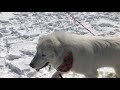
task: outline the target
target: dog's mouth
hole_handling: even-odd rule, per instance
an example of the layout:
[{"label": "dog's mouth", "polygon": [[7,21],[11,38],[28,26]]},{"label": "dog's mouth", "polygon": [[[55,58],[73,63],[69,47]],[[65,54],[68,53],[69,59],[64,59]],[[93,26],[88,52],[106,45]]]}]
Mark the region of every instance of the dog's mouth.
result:
[{"label": "dog's mouth", "polygon": [[43,68],[47,66],[49,63],[48,61],[46,64],[45,62],[45,65],[35,70],[38,71]]}]

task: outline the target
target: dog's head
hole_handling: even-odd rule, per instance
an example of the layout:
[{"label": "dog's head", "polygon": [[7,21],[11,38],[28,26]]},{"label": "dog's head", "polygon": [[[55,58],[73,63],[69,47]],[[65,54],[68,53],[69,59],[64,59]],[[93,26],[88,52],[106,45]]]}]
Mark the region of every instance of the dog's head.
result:
[{"label": "dog's head", "polygon": [[55,63],[55,62],[57,58],[57,53],[55,49],[61,44],[54,38],[48,37],[42,37],[41,39],[40,37],[38,44],[36,48],[37,50],[36,54],[30,64],[31,67],[37,70],[41,69],[48,65],[50,63]]}]

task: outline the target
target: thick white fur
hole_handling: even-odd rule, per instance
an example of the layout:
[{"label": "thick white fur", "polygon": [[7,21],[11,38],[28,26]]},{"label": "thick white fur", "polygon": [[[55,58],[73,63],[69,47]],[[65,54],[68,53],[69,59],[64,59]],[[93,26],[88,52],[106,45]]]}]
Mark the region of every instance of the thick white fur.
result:
[{"label": "thick white fur", "polygon": [[[46,42],[51,46],[53,46],[53,48],[51,47],[50,53],[54,52],[53,56],[52,57],[50,56],[46,58],[48,58],[50,63],[57,69],[57,68],[63,61],[64,54],[68,51],[71,51],[73,55],[73,60],[74,58],[72,69],[71,67],[71,71],[78,73],[82,73],[83,74],[87,76],[85,77],[97,77],[98,74],[97,69],[103,67],[113,67],[115,70],[118,77],[120,77],[120,72],[119,68],[120,62],[120,37],[107,37],[93,36],[89,36],[73,34],[65,32],[62,32],[58,31],[60,32],[55,32],[46,36],[43,37],[39,39],[38,46],[37,50],[41,50],[41,48],[49,48]],[[41,52],[49,52],[48,49],[45,49]],[[34,60],[33,60],[32,63],[36,61]],[[39,58],[39,64],[40,62],[41,58],[40,60]],[[35,68],[35,67],[36,66],[32,67]],[[54,78],[54,75],[53,76]]]}]

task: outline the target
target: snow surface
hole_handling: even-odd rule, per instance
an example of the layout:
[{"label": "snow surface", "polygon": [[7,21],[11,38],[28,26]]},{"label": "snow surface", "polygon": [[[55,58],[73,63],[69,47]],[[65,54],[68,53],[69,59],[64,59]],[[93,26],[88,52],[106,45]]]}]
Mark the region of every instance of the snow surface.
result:
[{"label": "snow surface", "polygon": [[[0,78],[50,78],[55,71],[56,71],[53,67],[49,68],[49,66],[40,70],[41,71],[37,72],[29,66],[29,64],[34,56],[35,55],[37,42],[39,37],[46,35],[53,32],[54,31],[63,31],[76,33],[82,35],[93,35],[85,29],[78,23],[73,20],[67,13],[63,12],[1,12],[0,15]],[[120,36],[120,12],[70,12],[70,14],[76,18],[76,20],[80,21],[81,23],[93,33],[97,36]],[[99,72],[99,77],[108,78],[116,78],[115,73],[113,69],[111,68],[106,67],[98,70]],[[70,72],[64,75],[63,76],[63,77],[70,78],[84,78],[84,75],[80,74],[74,73],[70,71]]]}]

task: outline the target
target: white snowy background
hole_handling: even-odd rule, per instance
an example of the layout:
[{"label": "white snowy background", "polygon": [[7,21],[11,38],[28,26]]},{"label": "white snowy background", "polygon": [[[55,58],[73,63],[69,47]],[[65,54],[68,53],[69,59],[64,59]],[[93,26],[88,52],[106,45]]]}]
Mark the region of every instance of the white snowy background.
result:
[{"label": "white snowy background", "polygon": [[[71,18],[68,13],[62,12],[0,12],[0,78],[50,78],[55,71],[55,69],[51,67],[50,69],[48,65],[47,67],[42,69],[38,72],[37,72],[29,66],[29,64],[35,55],[37,42],[39,37],[46,35],[53,32],[54,31],[63,31],[76,33],[80,35],[93,35],[85,29],[78,23]],[[120,12],[70,12],[70,14],[76,18],[76,20],[80,21],[81,23],[93,33],[97,36],[105,36],[103,37],[110,36],[120,36]],[[104,78],[114,78],[116,77],[115,73],[113,69],[108,67],[98,69],[99,73],[99,78],[103,77]],[[64,77],[69,78],[84,78],[84,75],[76,73],[70,72],[62,76]]]}]

